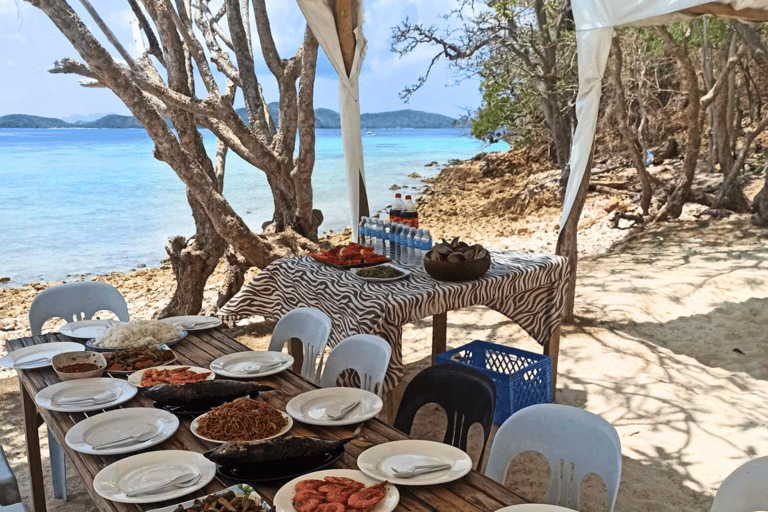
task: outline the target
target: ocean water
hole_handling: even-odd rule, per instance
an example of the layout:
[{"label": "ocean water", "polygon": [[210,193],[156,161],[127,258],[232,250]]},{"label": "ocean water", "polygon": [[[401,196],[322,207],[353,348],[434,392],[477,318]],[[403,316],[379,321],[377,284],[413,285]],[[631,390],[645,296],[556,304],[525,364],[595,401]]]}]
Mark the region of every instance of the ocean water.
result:
[{"label": "ocean water", "polygon": [[[10,281],[0,286],[13,287],[34,281],[67,280],[79,275],[95,275],[135,268],[141,264],[155,268],[166,256],[164,246],[169,236],[194,234],[194,227],[183,184],[168,165],[154,159],[152,142],[144,130],[84,129],[0,129],[0,275],[9,277]],[[481,151],[507,150],[507,144],[485,145],[461,129],[420,130],[416,129],[368,130],[363,139],[368,197],[372,212],[390,205],[395,193],[389,187],[398,184],[403,194],[423,188],[422,180],[408,177],[412,172],[427,177],[439,173],[439,166],[424,167],[434,160],[442,165],[455,158],[468,158]],[[339,130],[317,130],[316,162],[313,174],[314,206],[322,211],[325,219],[319,232],[338,231],[350,225],[342,143]],[[223,193],[236,210],[256,232],[272,215],[272,197],[263,172],[251,166],[229,151]],[[215,137],[205,130],[204,139],[210,155],[215,155]]]}]

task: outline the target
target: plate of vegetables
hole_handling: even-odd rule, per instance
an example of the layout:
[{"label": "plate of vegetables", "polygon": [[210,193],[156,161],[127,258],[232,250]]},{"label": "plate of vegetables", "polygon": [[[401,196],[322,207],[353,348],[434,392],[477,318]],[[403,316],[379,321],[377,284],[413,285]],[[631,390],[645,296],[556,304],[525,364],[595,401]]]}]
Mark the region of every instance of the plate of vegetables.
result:
[{"label": "plate of vegetables", "polygon": [[112,374],[121,375],[129,375],[139,370],[154,367],[167,365],[177,360],[176,354],[166,345],[160,345],[116,350],[108,354],[104,354],[107,362],[106,371]]},{"label": "plate of vegetables", "polygon": [[407,277],[410,273],[409,271],[400,267],[390,264],[381,264],[375,266],[351,269],[350,272],[358,278],[371,282],[385,282],[396,281]]}]

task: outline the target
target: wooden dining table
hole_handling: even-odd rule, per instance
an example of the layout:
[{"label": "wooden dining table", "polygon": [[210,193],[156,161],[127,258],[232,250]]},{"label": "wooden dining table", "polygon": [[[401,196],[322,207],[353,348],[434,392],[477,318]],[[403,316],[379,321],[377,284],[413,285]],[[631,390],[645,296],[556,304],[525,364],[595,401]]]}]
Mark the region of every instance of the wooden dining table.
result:
[{"label": "wooden dining table", "polygon": [[[38,428],[44,421],[66,453],[68,462],[79,475],[98,509],[111,512],[145,511],[213,493],[239,483],[248,483],[270,505],[281,485],[235,481],[218,475],[203,489],[174,500],[143,505],[118,503],[104,498],[95,492],[93,485],[94,477],[105,467],[129,455],[97,456],[77,452],[66,446],[65,437],[69,429],[79,422],[102,411],[87,413],[69,413],[55,412],[37,406],[34,398],[39,391],[60,381],[51,367],[32,370],[19,370],[19,375],[29,469],[31,476],[31,503],[33,512],[46,512],[45,493]],[[472,471],[461,479],[445,484],[425,486],[398,486],[400,500],[395,510],[399,512],[492,512],[509,505],[526,503],[525,499],[480,473]],[[296,421],[288,434],[296,436],[316,436],[326,439],[340,439],[348,437],[360,426],[359,437],[346,445],[345,454],[331,468],[357,469],[357,457],[368,448],[392,441],[408,439],[406,435],[373,417],[360,425],[331,427],[308,425]],[[212,361],[223,355],[251,350],[217,328],[190,334],[171,348],[177,355],[179,364],[208,368]],[[284,372],[257,380],[264,384],[274,386],[275,390],[259,394],[261,398],[280,410],[285,410],[287,402],[297,395],[318,388],[291,371]],[[218,445],[201,440],[191,433],[190,427],[193,417],[179,416],[180,426],[173,436],[164,442],[147,450],[184,450],[203,453]],[[56,341],[74,341],[63,334],[54,333],[45,335],[8,340],[5,347],[9,352],[30,345]],[[152,407],[152,401],[140,393],[119,407]]]}]

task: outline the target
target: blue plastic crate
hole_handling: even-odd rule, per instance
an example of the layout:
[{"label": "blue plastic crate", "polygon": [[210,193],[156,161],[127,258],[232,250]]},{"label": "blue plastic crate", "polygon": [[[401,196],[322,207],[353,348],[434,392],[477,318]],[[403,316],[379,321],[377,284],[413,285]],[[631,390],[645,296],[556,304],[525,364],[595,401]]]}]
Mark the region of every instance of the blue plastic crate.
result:
[{"label": "blue plastic crate", "polygon": [[552,379],[551,360],[548,356],[478,340],[458,348],[450,350],[436,356],[436,364],[448,363],[465,364],[477,369],[490,377],[496,385],[497,399],[494,423],[500,424],[515,412],[527,406],[542,403],[550,403],[552,399],[551,383]]}]

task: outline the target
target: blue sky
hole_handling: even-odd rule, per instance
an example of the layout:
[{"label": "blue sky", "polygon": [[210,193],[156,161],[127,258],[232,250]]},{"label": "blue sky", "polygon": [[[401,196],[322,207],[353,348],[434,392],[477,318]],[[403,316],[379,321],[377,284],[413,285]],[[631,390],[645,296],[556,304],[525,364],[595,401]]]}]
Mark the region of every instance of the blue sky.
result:
[{"label": "blue sky", "polygon": [[[0,76],[0,116],[16,113],[60,118],[76,114],[104,113],[113,112],[125,115],[131,114],[110,90],[82,88],[76,75],[56,75],[47,73],[57,59],[67,57],[82,61],[69,42],[42,12],[22,0],[0,0],[0,65],[4,71]],[[421,48],[402,58],[390,52],[391,28],[407,16],[414,22],[439,25],[443,22],[438,16],[455,4],[455,0],[366,0],[364,32],[368,42],[368,50],[360,78],[361,112],[378,112],[409,108],[458,117],[467,109],[479,107],[480,97],[477,80],[462,80],[442,62],[434,67],[426,85],[406,104],[398,97],[404,86],[414,83],[425,71],[434,53],[433,49]],[[302,39],[305,22],[295,2],[291,0],[266,0],[273,32],[281,57],[286,58],[294,54]],[[133,15],[126,2],[115,0],[91,0],[94,6],[127,49],[135,54],[130,22]],[[338,84],[335,71],[320,50],[315,92],[315,107],[325,107],[338,111]],[[265,65],[258,61],[257,72],[268,101],[277,101],[277,87]],[[84,22],[108,49],[112,50],[79,2],[69,1]],[[240,96],[236,104],[243,105]]]}]

